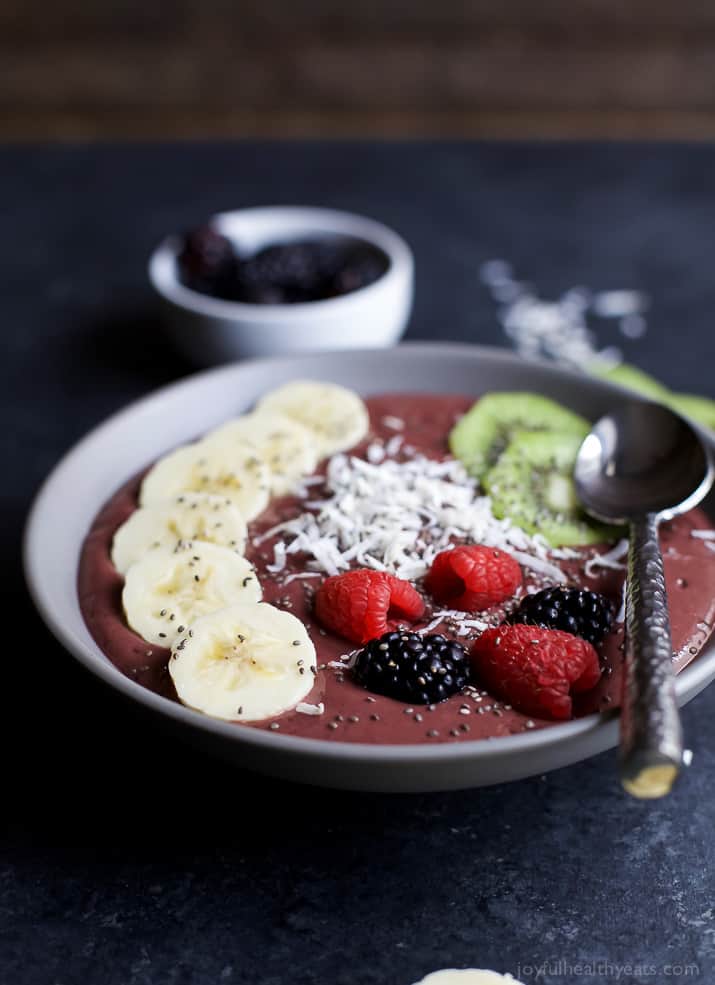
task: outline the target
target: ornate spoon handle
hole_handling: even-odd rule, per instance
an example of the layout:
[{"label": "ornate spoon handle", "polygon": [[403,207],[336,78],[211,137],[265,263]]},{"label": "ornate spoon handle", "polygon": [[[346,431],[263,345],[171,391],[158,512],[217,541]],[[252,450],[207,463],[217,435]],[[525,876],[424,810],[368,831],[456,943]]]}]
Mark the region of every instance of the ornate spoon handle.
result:
[{"label": "ornate spoon handle", "polygon": [[620,766],[622,783],[628,792],[639,798],[656,798],[668,793],[678,773],[682,760],[682,733],[675,693],[672,644],[662,557],[659,549],[656,514],[649,514],[632,522],[628,560],[626,599],[626,638],[624,680],[621,714],[621,743]]}]

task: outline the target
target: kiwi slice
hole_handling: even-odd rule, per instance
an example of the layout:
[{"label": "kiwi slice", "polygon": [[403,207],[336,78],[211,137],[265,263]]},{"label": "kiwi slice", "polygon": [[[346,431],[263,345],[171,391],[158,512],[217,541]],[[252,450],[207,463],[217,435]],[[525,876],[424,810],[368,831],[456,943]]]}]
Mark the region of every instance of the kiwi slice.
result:
[{"label": "kiwi slice", "polygon": [[657,401],[666,402],[671,393],[664,385],[648,374],[634,366],[624,363],[606,368],[598,362],[589,366],[589,370],[595,375],[633,390],[647,398]]},{"label": "kiwi slice", "polygon": [[499,518],[507,518],[530,534],[540,533],[551,546],[573,546],[599,543],[613,539],[614,529],[590,520],[579,506],[572,474],[582,435],[545,432],[517,432],[483,480],[484,487],[491,497],[493,513]]},{"label": "kiwi slice", "polygon": [[579,443],[589,430],[589,423],[583,418],[550,399],[537,394],[525,392],[502,392],[488,394],[477,401],[452,429],[448,439],[451,452],[464,464],[470,474],[479,479],[493,466],[516,432],[557,432],[574,435]]},{"label": "kiwi slice", "polygon": [[715,401],[705,397],[671,391],[654,378],[637,368],[628,364],[623,364],[605,369],[597,363],[589,367],[594,374],[629,388],[650,399],[662,402],[677,412],[692,419],[705,426],[715,430]]},{"label": "kiwi slice", "polygon": [[672,394],[669,403],[673,410],[715,431],[715,401],[705,397],[677,392]]}]

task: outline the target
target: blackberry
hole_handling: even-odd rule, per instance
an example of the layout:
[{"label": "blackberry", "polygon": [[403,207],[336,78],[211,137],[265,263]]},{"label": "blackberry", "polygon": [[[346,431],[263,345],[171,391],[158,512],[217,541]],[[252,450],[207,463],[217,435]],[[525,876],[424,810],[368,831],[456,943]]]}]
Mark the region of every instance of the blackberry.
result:
[{"label": "blackberry", "polygon": [[185,237],[178,258],[179,275],[182,283],[194,290],[227,300],[253,304],[288,304],[321,300],[352,292],[371,283],[384,274],[389,265],[389,260],[382,250],[362,241],[340,238],[297,241],[266,246],[250,257],[238,257],[231,242],[210,225],[204,225],[189,232]]},{"label": "blackberry", "polygon": [[306,241],[268,246],[241,263],[238,270],[238,288],[243,300],[249,303],[292,303],[318,300],[327,296],[334,271],[340,264],[342,250],[331,242]]},{"label": "blackberry", "polygon": [[335,273],[332,284],[332,293],[336,295],[343,295],[367,286],[380,278],[386,271],[389,265],[388,257],[380,250],[368,244],[359,244],[348,250],[344,258],[343,266]]},{"label": "blackberry", "polygon": [[193,230],[186,235],[181,251],[178,256],[178,265],[182,282],[188,287],[199,292],[219,297],[226,297],[230,295],[232,282],[235,280],[236,258],[232,244],[228,239],[210,226],[203,226]]},{"label": "blackberry", "polygon": [[357,682],[373,692],[413,704],[430,704],[439,702],[462,690],[468,682],[469,664],[464,648],[459,644],[438,634],[422,636],[411,632],[390,632],[370,641],[358,654],[352,672]]},{"label": "blackberry", "polygon": [[609,631],[613,620],[613,606],[609,599],[597,593],[579,589],[554,587],[526,596],[510,618],[511,623],[524,623],[567,632],[579,637],[594,645],[599,644]]},{"label": "blackberry", "polygon": [[380,250],[367,243],[338,239],[310,240],[268,246],[238,264],[236,279],[237,299],[250,303],[295,303],[321,300],[349,293],[373,282],[385,273],[389,264],[387,256]]}]

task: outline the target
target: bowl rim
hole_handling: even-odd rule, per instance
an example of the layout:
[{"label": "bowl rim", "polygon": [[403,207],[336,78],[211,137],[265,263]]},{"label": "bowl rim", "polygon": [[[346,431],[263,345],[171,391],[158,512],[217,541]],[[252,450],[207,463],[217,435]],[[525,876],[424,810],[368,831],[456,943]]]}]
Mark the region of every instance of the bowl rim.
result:
[{"label": "bowl rim", "polygon": [[[42,483],[30,508],[23,536],[23,567],[28,590],[43,620],[69,653],[95,676],[126,697],[182,725],[224,739],[260,749],[279,751],[284,755],[313,756],[337,762],[372,760],[381,763],[452,763],[526,754],[607,729],[618,715],[617,710],[598,713],[514,735],[430,745],[424,743],[406,744],[362,743],[310,738],[241,726],[209,717],[160,695],[125,676],[103,653],[94,640],[90,646],[66,627],[63,620],[55,611],[42,575],[42,550],[41,527],[44,516],[51,515],[55,487],[88,449],[134,412],[162,402],[167,395],[189,391],[198,382],[212,376],[227,375],[261,365],[265,367],[283,361],[289,363],[295,358],[288,355],[281,360],[274,357],[247,360],[199,372],[159,388],[127,404],[98,424],[68,450]],[[387,351],[379,348],[354,350],[362,355],[385,359],[387,352],[409,351],[412,355],[433,358],[438,351],[457,357],[509,363],[522,368],[529,364],[548,369],[564,382],[578,380],[582,374],[539,360],[527,360],[499,347],[437,342],[407,343]],[[684,702],[715,676],[715,645],[709,642],[694,661],[676,676],[676,694]],[[589,377],[589,383],[621,397],[633,393],[620,385]],[[345,356],[338,350],[317,355],[328,358]],[[704,435],[715,449],[715,435]]]},{"label": "bowl rim", "polygon": [[289,205],[268,205],[221,211],[208,217],[206,224],[220,228],[222,224],[241,220],[254,221],[284,218],[290,223],[305,222],[304,233],[329,232],[361,239],[382,250],[389,259],[389,267],[377,280],[366,286],[339,297],[291,304],[254,304],[211,297],[182,284],[177,276],[176,261],[181,242],[179,233],[171,233],[163,238],[150,255],[147,268],[150,282],[161,297],[179,307],[199,315],[239,321],[247,320],[289,325],[298,320],[306,321],[343,315],[352,307],[371,303],[394,285],[413,278],[414,258],[407,241],[392,228],[370,217],[346,211],[315,206]]}]

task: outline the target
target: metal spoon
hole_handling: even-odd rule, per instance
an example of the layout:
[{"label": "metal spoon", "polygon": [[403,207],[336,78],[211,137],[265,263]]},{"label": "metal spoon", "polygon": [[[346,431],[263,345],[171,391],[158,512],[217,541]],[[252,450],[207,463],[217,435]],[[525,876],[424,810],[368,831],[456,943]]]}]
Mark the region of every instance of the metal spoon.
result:
[{"label": "metal spoon", "polygon": [[623,403],[596,423],[579,450],[574,475],[579,500],[588,513],[609,523],[629,523],[630,531],[626,594],[626,636],[624,682],[621,708],[620,775],[625,789],[638,798],[655,798],[668,794],[682,764],[682,734],[674,684],[673,654],[662,558],[658,543],[658,522],[689,510],[705,497],[715,475],[712,454],[688,422],[660,404],[633,399]]}]

